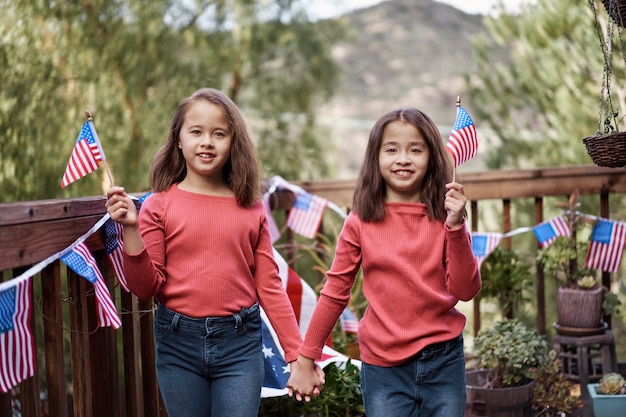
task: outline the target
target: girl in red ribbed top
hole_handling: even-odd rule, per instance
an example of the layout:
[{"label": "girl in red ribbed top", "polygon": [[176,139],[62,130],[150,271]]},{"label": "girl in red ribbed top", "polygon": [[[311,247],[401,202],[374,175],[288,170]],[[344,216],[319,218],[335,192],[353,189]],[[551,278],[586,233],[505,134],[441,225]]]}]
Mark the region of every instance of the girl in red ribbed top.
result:
[{"label": "girl in red ribbed top", "polygon": [[352,209],[345,222],[339,237],[333,262],[296,361],[291,366],[291,377],[287,383],[290,393],[300,400],[313,392],[318,380],[313,361],[320,357],[323,346],[348,301],[359,268],[363,270],[363,292],[369,304],[360,322],[358,337],[362,362],[361,385],[366,415],[370,417],[407,416],[463,417],[465,407],[465,360],[462,334],[467,319],[454,307],[459,300],[468,301],[478,294],[481,286],[479,269],[472,252],[470,234],[465,224],[466,200],[462,185],[453,181],[451,160],[436,126],[426,114],[414,108],[401,108],[383,115],[372,129],[354,195]]},{"label": "girl in red ribbed top", "polygon": [[144,299],[154,297],[158,303],[155,317],[156,363],[160,389],[169,417],[209,416],[250,417],[258,415],[264,371],[259,303],[262,306],[278,335],[287,362],[295,361],[302,339],[292,307],[282,284],[274,258],[271,240],[259,189],[259,162],[242,115],[233,101],[219,91],[207,88],[197,91],[179,104],[172,119],[168,140],[155,155],[150,174],[153,193],[143,204],[138,213],[132,200],[120,186],[108,190],[106,208],[113,219],[124,226],[125,271],[131,292]]}]

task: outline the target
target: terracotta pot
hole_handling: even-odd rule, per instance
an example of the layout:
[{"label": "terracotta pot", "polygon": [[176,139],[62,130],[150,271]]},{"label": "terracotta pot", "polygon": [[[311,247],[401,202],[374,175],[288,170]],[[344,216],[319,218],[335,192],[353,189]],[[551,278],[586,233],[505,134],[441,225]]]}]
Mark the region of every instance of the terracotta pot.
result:
[{"label": "terracotta pot", "polygon": [[572,328],[579,328],[592,329],[601,327],[601,320],[603,296],[603,292],[602,287],[598,286],[592,289],[584,289],[559,287],[557,293],[557,318],[559,326],[564,326]]}]

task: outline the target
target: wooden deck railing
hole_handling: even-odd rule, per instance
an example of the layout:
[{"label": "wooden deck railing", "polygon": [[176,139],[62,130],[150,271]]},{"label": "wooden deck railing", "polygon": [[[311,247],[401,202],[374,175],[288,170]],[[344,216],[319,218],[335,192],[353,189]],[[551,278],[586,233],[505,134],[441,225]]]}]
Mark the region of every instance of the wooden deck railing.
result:
[{"label": "wooden deck railing", "polygon": [[[121,329],[98,328],[92,286],[57,260],[51,263],[33,278],[33,300],[34,312],[31,327],[44,351],[38,352],[39,366],[34,377],[26,380],[10,393],[0,395],[0,416],[12,416],[12,406],[18,404],[23,417],[66,416],[102,417],[117,416],[139,417],[166,416],[159,397],[154,366],[154,348],[152,332],[153,305],[121,290],[112,271],[104,250],[103,231],[98,231],[87,240],[116,302],[122,321]],[[532,199],[534,206],[534,225],[544,220],[544,198],[553,196],[566,197],[577,188],[582,195],[597,195],[600,209],[598,216],[610,218],[612,204],[616,207],[626,192],[626,170],[587,166],[511,171],[497,171],[461,174],[460,178],[470,199],[471,228],[478,231],[480,210],[485,200],[501,201],[500,223],[503,233],[511,230],[511,206],[516,199]],[[104,197],[35,201],[0,204],[0,269],[3,273],[0,280],[7,280],[18,276],[30,267],[69,246],[105,215]],[[341,207],[350,207],[354,181],[297,183],[310,192],[324,197]],[[537,329],[543,334],[546,330],[546,309],[543,274],[540,268],[537,273]],[[275,202],[275,209],[286,209],[293,199],[283,193]],[[480,304],[474,303],[474,333],[480,328]],[[606,273],[602,280],[606,286],[610,277]]]}]

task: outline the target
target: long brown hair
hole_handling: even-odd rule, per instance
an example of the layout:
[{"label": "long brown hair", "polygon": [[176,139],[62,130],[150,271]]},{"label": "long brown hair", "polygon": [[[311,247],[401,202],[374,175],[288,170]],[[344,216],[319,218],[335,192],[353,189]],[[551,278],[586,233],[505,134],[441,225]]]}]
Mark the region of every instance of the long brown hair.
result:
[{"label": "long brown hair", "polygon": [[183,180],[187,173],[185,160],[182,151],[178,146],[182,126],[187,112],[191,104],[198,101],[206,101],[222,107],[232,135],[232,139],[229,159],[223,169],[223,178],[228,187],[232,190],[239,205],[243,207],[250,207],[260,198],[259,179],[260,165],[257,152],[246,126],[243,116],[235,103],[221,91],[211,88],[203,88],[198,90],[179,104],[172,118],[169,134],[165,144],[156,152],[150,171],[150,182],[153,191],[157,192],[167,190],[170,186]]},{"label": "long brown hair", "polygon": [[352,209],[364,222],[375,222],[382,221],[386,213],[385,203],[386,187],[379,165],[379,155],[385,129],[389,124],[395,121],[402,121],[413,125],[420,133],[426,142],[430,153],[430,159],[420,195],[423,203],[425,203],[428,209],[429,218],[445,221],[446,213],[444,206],[445,195],[447,191],[444,185],[452,181],[452,164],[441,135],[436,125],[425,113],[417,109],[409,107],[396,109],[385,114],[379,118],[371,130],[364,159],[357,182],[353,198]]}]

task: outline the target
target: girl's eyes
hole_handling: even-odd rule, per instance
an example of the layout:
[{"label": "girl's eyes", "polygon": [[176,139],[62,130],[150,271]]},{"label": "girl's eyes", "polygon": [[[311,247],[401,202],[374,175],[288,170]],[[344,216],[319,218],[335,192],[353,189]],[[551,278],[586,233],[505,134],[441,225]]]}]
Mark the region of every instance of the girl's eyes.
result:
[{"label": "girl's eyes", "polygon": [[[421,151],[421,149],[416,147],[415,148],[411,148],[410,151],[412,153],[420,153]],[[393,153],[397,152],[397,150],[396,148],[388,148],[384,151],[389,153]]]},{"label": "girl's eyes", "polygon": [[[213,136],[218,137],[222,137],[226,136],[224,132],[220,131],[217,131],[213,133]],[[194,129],[190,131],[191,134],[196,135],[201,135],[202,133],[202,131],[198,129]]]}]

